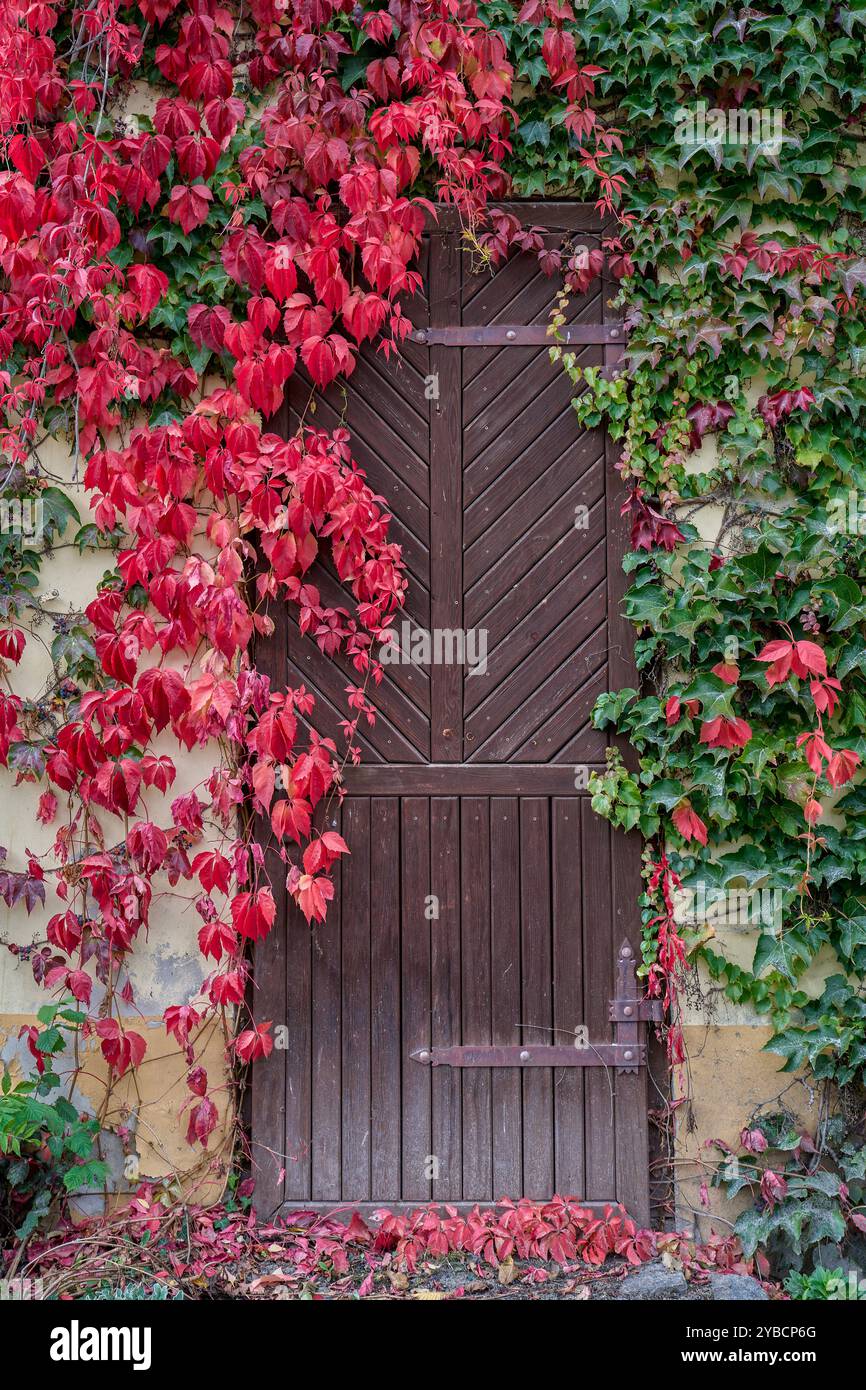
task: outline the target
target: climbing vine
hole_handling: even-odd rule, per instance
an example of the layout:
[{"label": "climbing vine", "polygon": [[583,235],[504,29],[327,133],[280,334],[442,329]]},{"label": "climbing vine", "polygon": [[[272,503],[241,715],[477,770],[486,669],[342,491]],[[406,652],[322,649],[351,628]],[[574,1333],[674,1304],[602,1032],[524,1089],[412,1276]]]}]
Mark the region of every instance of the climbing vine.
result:
[{"label": "climbing vine", "polygon": [[[114,1081],[142,1066],[149,1044],[139,1017],[131,959],[162,898],[195,909],[203,970],[199,992],[165,1010],[164,1026],[186,1059],[188,1144],[208,1149],[224,1079],[208,1077],[200,1056],[215,1027],[223,1034],[229,1059],[249,1063],[273,1050],[272,1023],[250,1009],[246,948],[275,926],[275,874],[310,924],[323,919],[334,891],[329,869],[351,849],[327,823],[328,808],[343,795],[343,769],[358,760],[357,726],[376,717],[370,695],[383,674],[376,653],[403,598],[407,580],[386,505],[366,484],[345,429],[322,430],[308,412],[288,440],[268,428],[297,369],[318,389],[352,373],[360,344],[372,340],[389,356],[409,331],[402,304],[419,286],[420,237],[438,202],[456,205],[468,239],[491,266],[518,247],[544,253],[539,235],[486,206],[509,187],[501,162],[510,149],[512,69],[504,41],[465,0],[399,0],[370,11],[347,0],[188,0],[93,0],[52,5],[13,0],[0,15],[0,431],[3,573],[0,595],[0,757],[20,783],[42,783],[37,820],[54,831],[53,849],[4,866],[0,893],[45,923],[29,944],[8,947],[54,999],[24,1031],[36,1065],[33,1093],[16,1091],[3,1147],[15,1153],[45,1129],[41,1098],[62,1084],[70,1098],[85,1061],[80,1043],[99,1047],[109,1077],[95,1128],[111,1120]],[[314,697],[303,687],[276,690],[254,664],[254,639],[272,631],[269,603],[292,603],[302,633],[351,665],[341,746],[317,733]],[[84,613],[56,615],[41,590],[43,550],[63,543],[104,552],[106,572]],[[588,105],[594,78],[567,43],[554,60],[566,121],[608,201],[613,190],[598,162],[607,145]],[[48,1140],[69,1189],[94,1184],[106,1171],[67,1101]],[[72,494],[50,476],[40,454],[49,435],[66,439],[90,510],[82,521]],[[329,607],[308,574],[317,555],[329,557],[352,600],[352,608]],[[14,676],[31,647],[47,649],[51,672],[36,698]],[[194,785],[174,786],[184,753],[207,749],[212,768]],[[270,823],[268,858],[253,831],[255,815]],[[74,1060],[64,1075],[55,1064],[71,1043]]]},{"label": "climbing vine", "polygon": [[[577,417],[622,441],[623,503],[633,534],[626,611],[636,627],[641,690],[609,692],[596,706],[596,725],[628,735],[637,764],[614,755],[592,787],[594,809],[646,837],[644,975],[672,1007],[671,1060],[683,1060],[675,1014],[687,956],[697,953],[729,998],[767,1014],[783,1064],[845,1087],[865,1080],[866,804],[861,784],[866,693],[863,431],[865,7],[783,0],[761,10],[655,0],[529,0],[524,4],[393,1],[377,11],[337,0],[53,5],[15,1],[0,16],[4,174],[0,175],[3,500],[40,508],[43,543],[103,548],[108,568],[98,596],[79,617],[54,618],[39,593],[39,549],[3,528],[1,750],[19,781],[45,780],[39,819],[57,828],[54,853],[8,867],[0,881],[6,900],[45,912],[48,939],[17,950],[51,992],[69,1001],[67,1026],[95,1036],[115,1077],[142,1058],[128,958],[160,892],[185,890],[202,920],[203,1006],[177,1005],[164,1021],[189,1060],[190,1143],[206,1145],[217,1115],[194,1041],[216,1020],[234,1054],[249,1060],[271,1050],[267,1019],[228,1020],[247,1007],[244,947],[274,923],[269,874],[245,816],[269,816],[291,896],[313,922],[328,910],[331,864],[351,847],[322,827],[380,672],[374,655],[406,588],[400,551],[389,538],[387,501],[373,495],[352,459],[350,437],[305,423],[289,442],[266,429],[298,367],[318,386],[350,373],[362,341],[396,353],[408,327],[399,301],[417,288],[419,237],[436,201],[456,202],[469,240],[494,264],[515,249],[539,251],[543,270],[565,269],[565,294],[584,292],[606,266],[618,287],[629,343],[618,375],[553,346],[575,383]],[[272,599],[291,600],[310,639],[354,662],[343,748],[317,736],[310,693],[273,691],[250,655]],[[529,226],[486,209],[507,192],[597,199],[618,225],[601,248],[545,252]],[[47,432],[66,434],[92,504],[87,519],[39,463]],[[178,796],[164,735],[217,752],[210,776]],[[52,678],[37,700],[15,692],[14,668],[51,623]],[[329,552],[355,600],[353,612],[329,608],[305,576],[320,551]],[[755,944],[748,967],[729,959],[713,925],[738,897]],[[32,1052],[44,1066],[55,1033],[33,1028]],[[143,83],[156,97],[143,115],[129,98]],[[807,991],[802,976],[825,960],[825,984]]]},{"label": "climbing vine", "polygon": [[[525,192],[585,193],[586,173],[574,167],[557,92],[543,69],[550,28],[571,35],[578,53],[601,67],[596,118],[620,131],[606,167],[625,178],[618,237],[606,249],[622,280],[618,299],[629,333],[623,371],[612,375],[561,349],[553,349],[575,381],[577,415],[588,428],[604,422],[622,445],[623,505],[633,536],[626,610],[636,628],[641,689],[609,692],[595,707],[596,726],[627,735],[637,757],[629,765],[615,751],[592,785],[595,810],[645,837],[644,968],[650,986],[673,1005],[668,1049],[675,1064],[684,1059],[676,1012],[688,957],[701,959],[713,985],[767,1017],[784,1069],[861,1094],[866,1074],[863,979],[866,962],[866,809],[861,780],[866,709],[864,511],[864,120],[866,109],[862,5],[775,0],[769,7],[593,0],[582,8],[539,3],[515,17],[508,6],[490,4],[483,11],[500,25],[524,90],[514,154],[515,180]],[[785,1183],[772,1181],[786,1154],[771,1152],[756,1193],[765,1229],[803,1229],[808,1207],[787,1210]],[[822,1132],[801,1145],[809,1188],[842,1194],[826,1112]],[[751,944],[731,958],[731,926]]]}]

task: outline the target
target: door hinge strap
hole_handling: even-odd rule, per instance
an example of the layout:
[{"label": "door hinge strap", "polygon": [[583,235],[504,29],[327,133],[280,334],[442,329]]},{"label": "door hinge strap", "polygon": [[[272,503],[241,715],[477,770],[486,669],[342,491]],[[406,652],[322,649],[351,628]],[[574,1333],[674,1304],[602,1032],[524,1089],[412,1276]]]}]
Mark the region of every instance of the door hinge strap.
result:
[{"label": "door hinge strap", "polygon": [[640,999],[626,998],[624,999],[612,999],[609,1004],[609,1016],[611,1021],[618,1022],[632,1022],[636,1021],[651,1022],[662,1022],[664,1017],[663,1000],[655,999]]},{"label": "door hinge strap", "polygon": [[413,341],[421,345],[462,347],[479,346],[566,346],[580,344],[624,343],[623,323],[577,323],[561,326],[554,335],[548,331],[548,325],[542,323],[529,325],[486,325],[482,326],[458,325],[415,329],[410,336]]},{"label": "door hinge strap", "polygon": [[599,1066],[610,1067],[619,1071],[634,1072],[640,1067],[646,1065],[646,1049],[644,1043],[591,1043],[586,1046],[530,1044],[526,1045],[458,1045],[441,1048],[420,1049],[410,1054],[412,1060],[430,1066],[448,1066],[457,1068],[502,1067],[577,1067]]}]

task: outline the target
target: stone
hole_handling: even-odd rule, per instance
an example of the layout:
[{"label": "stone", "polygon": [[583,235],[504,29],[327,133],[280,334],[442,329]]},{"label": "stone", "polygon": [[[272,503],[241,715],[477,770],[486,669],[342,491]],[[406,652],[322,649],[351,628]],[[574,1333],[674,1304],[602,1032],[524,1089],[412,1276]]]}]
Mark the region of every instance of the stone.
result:
[{"label": "stone", "polygon": [[749,1276],[732,1274],[712,1273],[708,1276],[713,1299],[717,1301],[768,1301],[768,1295],[757,1280]]},{"label": "stone", "polygon": [[643,1266],[627,1276],[620,1285],[617,1298],[623,1300],[673,1301],[689,1298],[689,1285],[681,1272],[668,1269],[659,1263],[651,1263]]}]

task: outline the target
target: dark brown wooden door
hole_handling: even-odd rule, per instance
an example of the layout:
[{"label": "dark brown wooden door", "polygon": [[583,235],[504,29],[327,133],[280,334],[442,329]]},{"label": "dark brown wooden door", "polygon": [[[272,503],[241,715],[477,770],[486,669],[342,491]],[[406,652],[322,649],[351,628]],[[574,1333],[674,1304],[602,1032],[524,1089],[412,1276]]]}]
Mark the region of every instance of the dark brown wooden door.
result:
[{"label": "dark brown wooden door", "polygon": [[[517,256],[495,273],[475,273],[457,233],[442,226],[425,243],[424,291],[407,306],[416,331],[397,361],[366,351],[350,379],[320,396],[298,375],[287,405],[289,431],[302,417],[328,429],[347,422],[355,456],[394,514],[393,536],[402,544],[410,581],[402,644],[413,659],[391,663],[374,697],[378,721],[360,737],[364,765],[347,773],[348,796],[333,820],[351,847],[326,924],[311,931],[290,905],[256,956],[256,1016],[287,1025],[288,1046],[254,1068],[253,1139],[260,1207],[490,1201],[500,1197],[572,1195],[591,1202],[620,1201],[646,1220],[648,1187],[646,1069],[624,1074],[598,1066],[429,1066],[416,1057],[452,1045],[568,1043],[583,1026],[593,1044],[611,1042],[616,950],[625,938],[638,947],[639,847],[592,815],[586,791],[587,771],[604,763],[605,738],[589,725],[598,693],[632,681],[630,631],[619,614],[623,538],[612,452],[602,431],[581,431],[570,403],[572,387],[543,342],[511,344],[505,326],[545,325],[556,287],[529,256]],[[351,668],[324,657],[284,609],[260,663],[281,685],[305,683],[317,696],[316,725],[337,740]],[[558,246],[566,233],[591,249],[603,230],[582,205],[548,204],[522,210]],[[613,321],[604,287],[572,302],[569,323],[597,341],[574,348],[586,365],[605,365],[613,356],[590,325]],[[426,341],[431,328],[495,328],[481,344]],[[341,601],[336,577],[317,564],[315,580],[327,600]]]}]

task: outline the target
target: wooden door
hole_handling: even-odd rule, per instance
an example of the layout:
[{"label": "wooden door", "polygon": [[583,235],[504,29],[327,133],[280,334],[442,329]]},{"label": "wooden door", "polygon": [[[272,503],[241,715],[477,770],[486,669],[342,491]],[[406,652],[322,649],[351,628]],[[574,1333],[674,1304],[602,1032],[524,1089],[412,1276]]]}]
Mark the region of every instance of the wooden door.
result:
[{"label": "wooden door", "polygon": [[[364,763],[347,774],[348,796],[333,821],[349,843],[326,924],[310,930],[290,903],[255,957],[256,1016],[287,1025],[289,1046],[253,1068],[253,1140],[260,1208],[487,1201],[502,1197],[572,1195],[591,1202],[622,1201],[640,1220],[648,1217],[646,1069],[520,1062],[538,1045],[572,1047],[581,1026],[596,1051],[615,1040],[610,1016],[619,947],[634,953],[639,942],[640,847],[592,814],[586,790],[587,771],[604,764],[605,738],[590,726],[591,707],[602,690],[632,683],[630,630],[619,613],[623,527],[612,450],[603,432],[580,430],[565,372],[550,363],[544,328],[557,283],[542,276],[533,257],[518,255],[495,273],[475,273],[457,232],[443,224],[426,240],[423,293],[407,306],[415,331],[396,362],[366,351],[350,379],[320,395],[298,374],[287,407],[287,431],[304,417],[325,429],[348,423],[355,456],[392,511],[409,572],[404,661],[391,663],[374,697],[378,721],[360,736]],[[316,726],[337,740],[351,668],[323,656],[284,608],[259,663],[281,686],[304,683],[316,693]],[[598,282],[570,306],[570,333],[582,364],[611,365],[619,332]],[[579,204],[543,204],[520,210],[558,246],[566,234],[592,249],[603,231],[593,213]],[[508,1047],[507,1065],[472,1065],[465,1048]],[[336,577],[318,564],[315,579],[327,601],[340,601]],[[429,1065],[449,1048],[456,1064]]]}]

